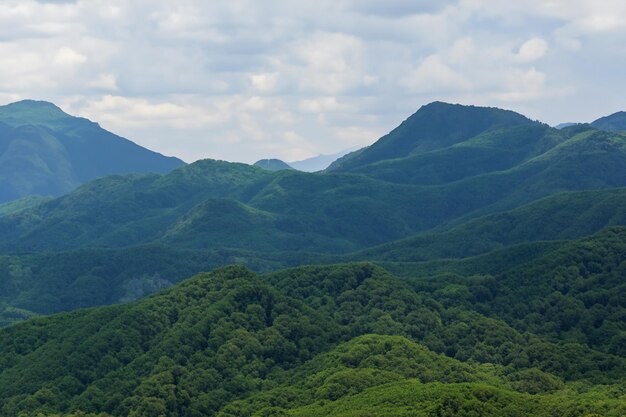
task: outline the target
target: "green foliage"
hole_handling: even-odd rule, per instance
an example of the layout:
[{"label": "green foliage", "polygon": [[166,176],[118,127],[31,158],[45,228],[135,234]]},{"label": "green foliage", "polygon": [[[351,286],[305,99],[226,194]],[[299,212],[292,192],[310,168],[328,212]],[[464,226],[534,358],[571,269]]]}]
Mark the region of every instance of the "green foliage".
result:
[{"label": "green foliage", "polygon": [[257,166],[266,170],[272,171],[289,170],[294,169],[288,164],[281,160],[277,159],[263,159],[254,163],[254,166]]},{"label": "green foliage", "polygon": [[[148,298],[129,304],[78,311],[34,319],[0,330],[0,416],[99,413],[115,416],[279,415],[284,412],[307,415],[346,413],[348,409],[367,411],[375,415],[386,406],[388,416],[420,412],[493,415],[509,413],[547,415],[561,405],[567,409],[616,415],[625,410],[619,400],[626,359],[572,342],[563,345],[534,334],[520,332],[503,322],[457,306],[468,301],[473,287],[461,292],[461,284],[447,284],[441,293],[415,292],[410,286],[369,263],[292,269],[258,277],[242,267],[229,267],[198,276]],[[491,279],[476,280],[487,289],[495,285]],[[597,380],[609,385],[603,389],[592,387]]]},{"label": "green foliage", "polygon": [[[445,230],[420,234],[355,253],[350,258],[398,262],[418,262],[434,259],[467,258],[525,242],[572,239],[590,235],[609,226],[626,225],[626,212],[622,209],[626,204],[626,188],[562,193],[510,210],[468,220]],[[531,252],[538,246],[525,246],[516,249],[516,256],[524,256],[523,250]],[[492,255],[488,262],[499,262]],[[502,265],[509,266],[511,260],[507,259]]]}]

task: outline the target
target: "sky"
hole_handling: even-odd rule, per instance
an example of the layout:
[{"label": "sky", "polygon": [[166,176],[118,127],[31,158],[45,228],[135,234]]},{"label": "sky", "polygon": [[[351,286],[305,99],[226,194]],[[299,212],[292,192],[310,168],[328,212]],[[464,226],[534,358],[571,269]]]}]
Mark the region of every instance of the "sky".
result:
[{"label": "sky", "polygon": [[435,100],[507,108],[552,125],[563,122],[587,122],[626,108],[626,3],[622,0],[323,0],[307,1],[285,0],[84,0],[0,0],[0,105],[27,98],[54,102],[68,113],[89,118],[109,130],[159,152],[179,157],[188,162],[206,158],[245,162],[274,157],[289,161],[370,145],[424,105]]}]

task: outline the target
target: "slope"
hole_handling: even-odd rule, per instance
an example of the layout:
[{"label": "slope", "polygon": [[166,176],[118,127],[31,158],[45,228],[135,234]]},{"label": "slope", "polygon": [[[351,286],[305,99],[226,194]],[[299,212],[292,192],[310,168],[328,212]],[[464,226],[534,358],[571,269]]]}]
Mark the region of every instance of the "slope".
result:
[{"label": "slope", "polygon": [[515,112],[492,108],[457,105],[439,102],[434,102],[422,107],[391,132],[370,146],[348,154],[339,159],[329,166],[328,171],[350,171],[356,168],[383,160],[405,157],[415,153],[422,153],[451,146],[493,129],[508,127],[540,125]]},{"label": "slope", "polygon": [[[29,321],[0,330],[0,416],[88,412],[119,416],[164,415],[172,416],[223,415],[252,415],[260,411],[277,414],[293,411],[303,415],[348,405],[366,408],[377,402],[376,392],[396,397],[387,415],[401,415],[435,407],[473,409],[479,398],[487,416],[513,408],[522,413],[553,413],[556,407],[617,415],[625,410],[619,399],[619,383],[626,370],[624,358],[595,351],[581,344],[560,345],[528,333],[524,335],[502,322],[456,308],[447,308],[426,294],[417,293],[400,280],[369,264],[338,266],[301,268],[258,277],[243,268],[231,267],[195,277],[156,295],[132,304],[78,311]],[[415,401],[414,393],[421,393],[422,399]],[[594,387],[599,382],[610,385]]]},{"label": "slope", "polygon": [[0,199],[1,203],[29,195],[61,195],[92,179],[116,173],[147,172],[166,172],[183,164],[179,159],[167,157],[139,146],[128,140],[115,135],[103,129],[97,124],[85,119],[70,116],[51,103],[29,100],[26,100],[0,107]]},{"label": "slope", "polygon": [[591,126],[601,130],[617,132],[626,132],[626,112],[621,111],[598,119],[591,123]]},{"label": "slope", "polygon": [[563,193],[542,199],[515,209],[473,219],[436,232],[424,233],[352,254],[349,258],[402,262],[416,262],[442,258],[461,258],[479,255],[495,250],[525,242],[574,239],[593,234],[608,226],[626,225],[626,188]]},{"label": "slope", "polygon": [[[626,137],[595,130],[583,130],[545,152],[509,169],[481,174],[442,184],[424,186],[391,183],[355,174],[311,174],[292,171],[271,172],[248,166],[217,161],[201,161],[174,171],[168,175],[117,176],[95,181],[63,197],[0,219],[0,248],[8,250],[60,249],[96,246],[118,247],[150,242],[171,242],[188,247],[204,248],[219,247],[218,239],[233,230],[230,240],[240,248],[265,251],[294,250],[334,253],[352,251],[398,239],[454,221],[466,220],[493,212],[511,209],[541,198],[565,191],[601,189],[626,186]],[[225,204],[241,215],[224,216]],[[211,199],[229,199],[238,202],[222,203]]]},{"label": "slope", "polygon": [[271,171],[278,171],[287,169],[294,169],[293,167],[281,160],[277,159],[261,159],[252,165]]}]

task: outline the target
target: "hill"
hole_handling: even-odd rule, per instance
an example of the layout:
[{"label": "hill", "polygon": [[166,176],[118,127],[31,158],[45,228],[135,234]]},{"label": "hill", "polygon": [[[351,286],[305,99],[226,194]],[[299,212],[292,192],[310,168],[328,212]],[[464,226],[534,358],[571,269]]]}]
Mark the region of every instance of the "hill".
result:
[{"label": "hill", "polygon": [[[206,160],[185,166],[165,175],[138,175],[109,177],[86,184],[70,194],[0,218],[0,248],[7,250],[54,250],[94,246],[117,247],[149,243],[175,244],[187,248],[212,248],[223,247],[265,251],[295,250],[328,253],[345,253],[392,241],[447,224],[517,207],[536,200],[565,191],[604,189],[626,186],[626,137],[581,126],[559,130],[540,126],[531,128],[541,134],[531,147],[520,147],[514,167],[484,168],[495,163],[457,165],[459,169],[434,180],[432,176],[422,176],[422,183],[429,177],[430,184],[415,184],[409,166],[418,167],[413,173],[419,176],[420,165],[408,165],[399,159],[383,178],[371,178],[379,174],[329,173],[310,174],[289,170],[273,172],[246,165]],[[510,136],[499,132],[471,139],[468,143],[503,143],[508,136],[512,144],[517,143],[513,134],[523,128],[513,128]],[[449,149],[444,149],[437,163],[444,167]],[[540,155],[528,151],[541,148]],[[480,158],[480,145],[475,154]]]},{"label": "hill", "polygon": [[329,167],[329,165],[339,158],[354,150],[355,149],[351,149],[332,154],[323,154],[319,155],[299,161],[289,162],[289,165],[295,169],[305,172],[314,172],[321,171]]},{"label": "hill", "polygon": [[259,277],[240,267],[229,267],[195,277],[154,296],[130,304],[79,311],[35,319],[0,330],[0,416],[45,414],[119,416],[161,415],[176,416],[217,415],[343,415],[347,412],[384,410],[384,415],[472,415],[495,416],[516,414],[547,416],[562,413],[621,415],[625,410],[620,396],[626,362],[622,357],[596,350],[580,342],[559,343],[533,333],[522,333],[500,320],[463,308],[463,299],[454,299],[455,287],[429,295],[369,264],[297,268]]},{"label": "hill", "polygon": [[461,258],[474,256],[525,242],[567,240],[588,236],[610,226],[626,225],[626,188],[562,193],[517,208],[469,220],[443,230],[421,234],[356,253],[351,256],[357,259],[403,262],[416,262],[444,258]]},{"label": "hill", "polygon": [[403,122],[399,126],[370,146],[348,154],[334,162],[327,170],[332,171],[347,171],[383,160],[402,158],[417,153],[423,153],[451,146],[493,129],[509,127],[540,125],[515,112],[492,108],[456,105],[440,102],[433,102],[420,108],[417,112]]},{"label": "hill", "polygon": [[28,198],[0,206],[0,292],[0,324],[4,325],[39,314],[132,300],[169,286],[195,273],[234,263],[246,265],[259,272],[300,265],[373,260],[402,275],[440,272],[444,268],[465,273],[470,267],[460,259],[470,257],[482,273],[499,273],[522,261],[533,259],[567,240],[589,235],[609,226],[624,225],[624,191],[626,184],[626,141],[623,136],[580,125],[558,130],[533,122],[529,125],[496,128],[453,145],[403,158],[382,161],[347,172],[304,173],[291,170],[273,172],[245,164],[206,160],[186,165],[165,174],[114,175],[86,183],[67,195],[52,199]]},{"label": "hill", "polygon": [[276,171],[294,169],[293,167],[279,159],[262,159],[254,163],[254,167],[255,166],[271,171]]},{"label": "hill", "polygon": [[31,195],[56,196],[66,193],[83,183],[96,178],[114,174],[149,172],[162,173],[183,165],[179,159],[167,157],[139,146],[128,140],[108,132],[89,120],[70,116],[51,103],[39,101],[25,100],[0,107],[0,203]]},{"label": "hill", "polygon": [[591,126],[601,130],[617,132],[626,132],[626,112],[621,111],[598,119],[591,123]]}]

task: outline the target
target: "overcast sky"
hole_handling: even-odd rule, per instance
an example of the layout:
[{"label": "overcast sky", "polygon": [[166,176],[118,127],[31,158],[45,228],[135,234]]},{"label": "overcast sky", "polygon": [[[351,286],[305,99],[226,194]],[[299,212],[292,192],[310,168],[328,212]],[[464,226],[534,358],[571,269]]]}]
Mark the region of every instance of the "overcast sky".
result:
[{"label": "overcast sky", "polygon": [[99,122],[103,127],[149,148],[190,162],[204,157],[249,162],[273,156],[289,161],[372,143],[426,103],[436,100],[508,108],[551,124],[570,121],[588,121],[626,108],[626,0],[458,0],[304,0],[178,0],[24,1],[0,0],[0,105],[25,98],[53,101],[67,112]]}]

